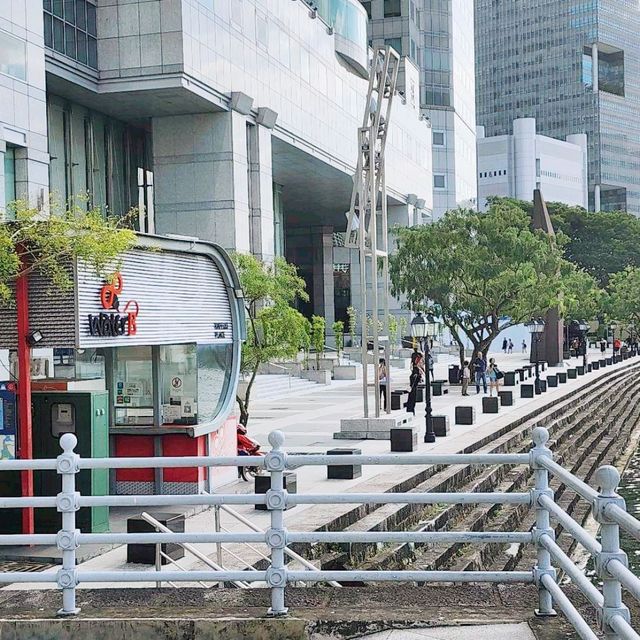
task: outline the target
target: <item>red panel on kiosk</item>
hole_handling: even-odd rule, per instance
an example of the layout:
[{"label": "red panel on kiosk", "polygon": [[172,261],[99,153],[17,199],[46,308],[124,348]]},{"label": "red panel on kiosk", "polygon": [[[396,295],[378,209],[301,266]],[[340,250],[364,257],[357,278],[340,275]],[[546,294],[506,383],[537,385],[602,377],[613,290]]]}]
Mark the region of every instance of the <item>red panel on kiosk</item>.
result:
[{"label": "red panel on kiosk", "polygon": [[[124,435],[117,435],[115,438],[115,457],[154,457],[154,437],[143,435],[138,436]],[[154,482],[154,468],[148,469],[116,469],[116,481],[145,482]]]},{"label": "red panel on kiosk", "polygon": [[[162,449],[164,457],[175,457],[202,456],[206,456],[206,437],[202,436],[194,438],[187,435],[177,434],[169,434],[162,437]],[[206,476],[206,472],[205,468],[189,467],[183,468],[166,468],[163,472],[163,478],[165,482],[198,482],[203,480]]]}]

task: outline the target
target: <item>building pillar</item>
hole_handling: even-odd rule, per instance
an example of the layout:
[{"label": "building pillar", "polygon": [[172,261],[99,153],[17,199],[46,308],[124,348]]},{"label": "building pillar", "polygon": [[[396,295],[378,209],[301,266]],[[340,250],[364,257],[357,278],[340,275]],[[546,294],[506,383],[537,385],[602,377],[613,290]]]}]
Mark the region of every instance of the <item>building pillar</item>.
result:
[{"label": "building pillar", "polygon": [[29,203],[29,206],[41,209],[48,209],[49,169],[49,153],[26,147],[15,147],[15,182],[16,200],[23,200]]},{"label": "building pillar", "polygon": [[531,201],[533,197],[533,192],[536,188],[537,179],[536,162],[536,122],[534,118],[522,118],[513,121],[514,156],[515,174],[515,197],[520,200]]},{"label": "building pillar", "polygon": [[250,251],[249,198],[247,126],[246,114],[235,111],[161,117],[152,119],[153,137],[154,193],[155,199],[156,231],[160,234],[169,233],[194,236],[203,240],[214,241],[226,249],[246,253]]},{"label": "building pillar", "polygon": [[601,189],[600,185],[596,184],[594,187],[594,211],[596,212],[600,212],[601,210]]},{"label": "building pillar", "polygon": [[326,335],[334,335],[332,326],[335,320],[334,295],[333,250],[333,227],[318,227],[313,229],[313,304],[314,314],[324,317],[326,324]]},{"label": "building pillar", "polygon": [[[6,143],[0,136],[0,220],[4,219],[6,197],[5,190],[5,161]],[[1,126],[0,128],[0,134],[2,131]]]},{"label": "building pillar", "polygon": [[566,137],[567,142],[569,142],[578,146],[582,149],[583,154],[582,187],[582,206],[586,209],[588,209],[588,195],[589,191],[588,174],[588,143],[587,134],[583,133],[571,134]]},{"label": "building pillar", "polygon": [[251,252],[260,259],[270,263],[274,257],[275,249],[272,156],[271,129],[259,124],[248,124],[247,128],[248,140],[249,186],[250,234]]},{"label": "building pillar", "polygon": [[592,47],[592,89],[595,94],[599,91],[599,59],[598,44],[593,42]]}]

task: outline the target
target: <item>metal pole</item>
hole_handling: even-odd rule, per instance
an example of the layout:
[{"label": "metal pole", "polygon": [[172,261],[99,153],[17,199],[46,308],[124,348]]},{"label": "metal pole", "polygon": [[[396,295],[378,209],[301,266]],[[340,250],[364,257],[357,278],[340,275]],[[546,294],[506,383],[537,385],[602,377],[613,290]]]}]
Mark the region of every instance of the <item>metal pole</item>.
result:
[{"label": "metal pole", "polygon": [[371,264],[371,303],[374,373],[375,405],[375,418],[380,417],[380,389],[378,361],[379,357],[379,325],[378,292],[378,266],[377,261],[378,257],[377,242],[377,216],[378,182],[376,178],[376,164],[379,158],[377,147],[377,129],[375,124],[370,127],[369,134],[370,153],[369,157],[370,165],[370,188],[371,212],[369,229]]},{"label": "metal pole", "polygon": [[626,510],[625,502],[616,492],[620,479],[620,474],[614,466],[602,466],[596,473],[596,482],[601,486],[601,492],[593,503],[593,516],[600,525],[602,551],[596,558],[596,569],[599,577],[603,583],[602,591],[604,599],[601,619],[601,629],[604,633],[606,638],[617,640],[622,637],[611,625],[612,618],[616,616],[622,616],[625,621],[630,623],[630,616],[629,611],[622,601],[622,590],[620,581],[608,571],[608,564],[614,559],[628,567],[627,556],[620,548],[619,526],[617,522],[608,518],[606,514],[607,507],[613,503]]},{"label": "metal pole", "polygon": [[534,532],[537,550],[537,564],[534,568],[534,575],[538,588],[539,605],[535,615],[544,617],[557,615],[553,608],[552,596],[544,585],[543,576],[548,575],[555,581],[556,573],[551,564],[551,554],[540,542],[540,536],[549,536],[550,540],[555,540],[555,533],[550,524],[550,514],[539,502],[540,496],[546,496],[550,499],[554,500],[554,495],[549,486],[549,475],[547,469],[540,464],[540,458],[552,458],[552,453],[546,445],[549,439],[549,431],[542,427],[536,427],[532,434],[534,446],[530,453],[531,466],[534,471],[535,484],[534,495],[536,514],[536,522]]},{"label": "metal pole", "polygon": [[[161,543],[156,543],[155,548],[155,569],[159,574],[162,570],[162,562]],[[161,588],[162,582],[158,579],[156,582],[156,588]],[[156,532],[160,532],[158,528],[156,528]]]},{"label": "metal pole", "polygon": [[535,346],[535,394],[541,394],[541,389],[539,371],[538,342],[539,344],[539,334],[536,333],[534,336]]},{"label": "metal pole", "polygon": [[[368,418],[369,413],[368,404],[368,378],[367,311],[367,289],[366,266],[366,241],[365,237],[366,231],[366,201],[364,197],[365,190],[363,188],[360,193],[359,205],[360,209],[358,236],[359,248],[360,274],[361,302],[361,357],[363,373],[363,413],[365,418]],[[364,129],[361,129],[359,138],[360,142],[361,154],[364,141]],[[357,176],[356,179],[362,181],[362,176]]]},{"label": "metal pole", "polygon": [[75,475],[78,471],[78,455],[73,451],[78,442],[74,434],[67,433],[60,438],[60,442],[63,452],[57,459],[56,468],[58,474],[62,477],[62,491],[56,498],[56,506],[58,511],[62,513],[62,528],[59,532],[57,545],[62,551],[62,568],[58,571],[57,578],[58,585],[63,591],[63,605],[56,615],[63,616],[75,616],[80,610],[76,605],[76,587],[78,582],[76,564],[76,550],[78,546],[78,532],[76,528],[76,512],[78,508],[78,498],[76,491]]},{"label": "metal pole", "polygon": [[[221,528],[220,505],[214,505],[214,528],[216,533],[220,533]],[[216,546],[216,553],[217,561],[218,565],[223,566],[223,558],[222,543],[217,541]],[[224,588],[224,583],[220,581],[219,586],[220,588]]]},{"label": "metal pole", "polygon": [[430,363],[431,357],[430,350],[429,337],[428,334],[425,338],[425,420],[425,432],[424,443],[432,443],[436,441],[436,437],[433,428],[430,378],[431,368]]}]

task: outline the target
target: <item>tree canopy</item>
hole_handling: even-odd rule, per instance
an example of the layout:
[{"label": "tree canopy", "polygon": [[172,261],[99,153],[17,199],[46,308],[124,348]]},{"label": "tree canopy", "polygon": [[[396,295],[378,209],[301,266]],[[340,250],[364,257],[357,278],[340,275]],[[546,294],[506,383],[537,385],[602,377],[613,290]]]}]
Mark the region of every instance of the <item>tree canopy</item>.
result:
[{"label": "tree canopy", "polygon": [[[563,259],[562,243],[542,232],[532,230],[530,216],[523,208],[512,202],[501,200],[492,203],[488,212],[482,213],[464,209],[453,210],[431,225],[396,229],[397,251],[390,259],[390,271],[394,295],[404,295],[412,308],[431,311],[443,320],[464,353],[463,336],[467,337],[477,352],[485,353],[496,336],[504,329],[542,315],[553,306],[577,314],[597,289],[592,278]],[[580,287],[581,299],[569,291],[571,285]]]},{"label": "tree canopy", "polygon": [[241,412],[240,421],[244,426],[248,423],[251,391],[261,364],[295,356],[309,341],[309,321],[291,306],[297,298],[304,301],[308,300],[304,280],[297,275],[296,267],[279,256],[273,263],[264,263],[252,255],[234,254],[233,259],[237,269],[245,298],[245,308],[248,325],[247,339],[242,348],[242,373],[249,376],[248,384],[243,396],[237,395],[237,401]]},{"label": "tree canopy", "polygon": [[629,266],[623,270],[612,275],[609,282],[609,291],[606,303],[607,315],[611,320],[615,320],[631,326],[635,328],[633,332],[635,335],[640,329],[640,268]]}]

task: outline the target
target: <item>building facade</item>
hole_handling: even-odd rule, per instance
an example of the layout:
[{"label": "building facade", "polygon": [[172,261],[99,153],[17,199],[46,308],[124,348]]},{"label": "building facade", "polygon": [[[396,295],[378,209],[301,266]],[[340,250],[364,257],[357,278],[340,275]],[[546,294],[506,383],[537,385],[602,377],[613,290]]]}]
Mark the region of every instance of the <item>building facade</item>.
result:
[{"label": "building facade", "polygon": [[564,141],[537,134],[535,118],[524,118],[513,121],[512,134],[485,137],[483,127],[478,127],[477,139],[478,159],[478,200],[480,209],[485,211],[488,196],[500,196],[530,201],[534,189],[540,189],[546,201],[560,202],[586,208],[588,203],[588,155],[586,134],[572,134]]},{"label": "building facade", "polygon": [[484,126],[487,136],[508,134],[513,119],[534,117],[540,134],[562,139],[572,134],[585,132],[588,138],[589,170],[589,209],[594,210],[625,210],[640,216],[640,58],[640,5],[630,0],[556,0],[516,0],[510,1],[476,0],[477,124]]},{"label": "building facade", "polygon": [[[307,284],[310,300],[301,311],[324,315],[330,328],[336,316],[346,319],[346,307],[357,300],[358,284],[351,276],[353,256],[337,246],[345,229],[357,152],[357,133],[365,108],[368,60],[367,13],[357,0],[325,0],[313,3],[285,0],[16,0],[0,4],[0,134],[1,206],[15,198],[29,199],[34,206],[46,207],[50,191],[61,202],[82,194],[87,206],[97,205],[118,216],[137,206],[136,229],[146,232],[192,236],[268,260],[280,254],[296,264]],[[399,223],[417,220],[416,196],[426,214],[432,210],[431,130],[415,105],[396,101],[387,144],[387,184],[389,203]]]},{"label": "building facade", "polygon": [[433,149],[433,217],[438,218],[446,211],[457,206],[475,206],[477,201],[476,156],[475,82],[474,19],[472,3],[467,0],[362,0],[369,17],[369,38],[373,45],[389,44],[414,64],[418,71],[418,87],[406,80],[403,89],[408,101],[417,91],[422,111],[432,122]]}]

